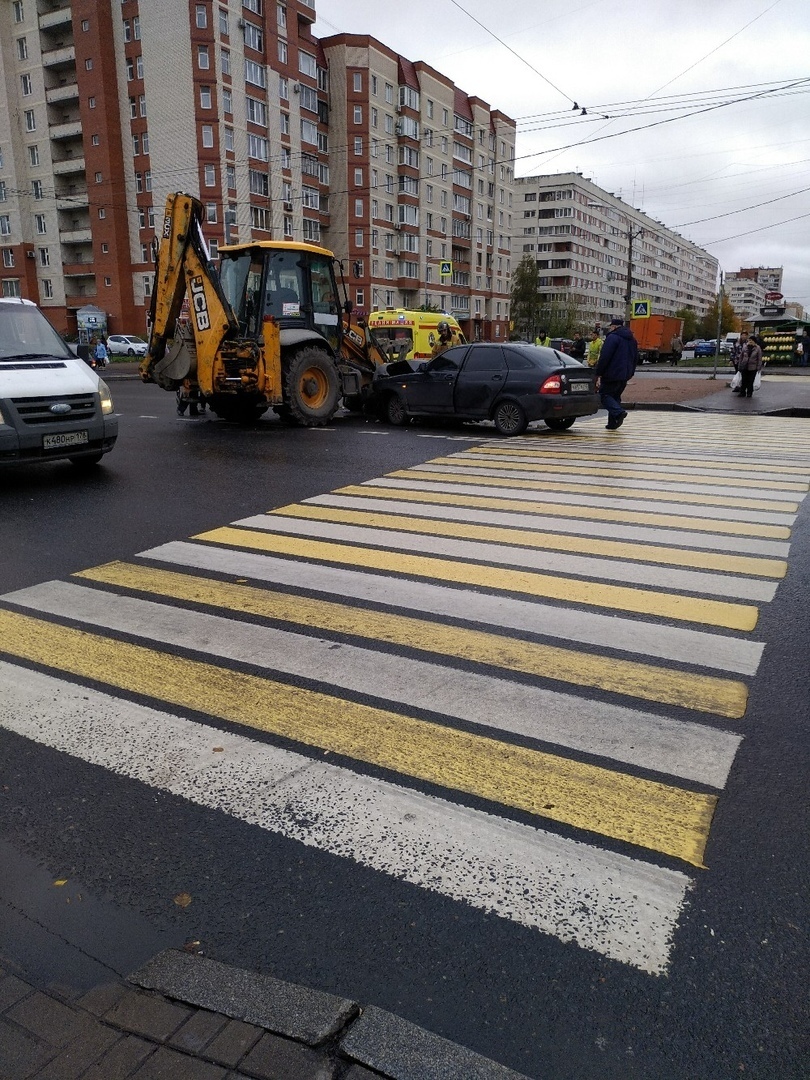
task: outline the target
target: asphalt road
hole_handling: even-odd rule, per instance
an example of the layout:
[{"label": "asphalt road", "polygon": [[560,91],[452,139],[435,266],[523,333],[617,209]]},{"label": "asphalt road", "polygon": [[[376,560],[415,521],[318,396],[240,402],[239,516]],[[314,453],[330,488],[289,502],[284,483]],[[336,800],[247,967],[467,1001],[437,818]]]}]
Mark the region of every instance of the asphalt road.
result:
[{"label": "asphalt road", "polygon": [[[734,602],[721,592],[740,570],[723,566],[705,589],[690,590],[665,567],[643,596],[598,591],[641,572],[605,550],[599,568],[578,565],[597,591],[554,598],[564,564],[543,580],[542,610],[583,637],[573,642],[556,626],[515,626],[514,642],[576,648],[585,682],[570,656],[572,688],[553,675],[502,672],[488,708],[521,714],[526,693],[567,691],[558,728],[591,716],[603,726],[582,736],[537,734],[518,724],[504,736],[512,754],[561,752],[584,787],[621,752],[607,747],[627,705],[639,706],[642,676],[632,672],[624,695],[586,674],[601,659],[665,665],[688,682],[712,668],[721,698],[743,683],[750,693],[744,715],[719,712],[649,686],[643,707],[654,719],[707,739],[673,772],[628,748],[614,784],[651,782],[717,805],[701,854],[649,828],[623,837],[608,791],[556,815],[551,802],[536,813],[516,797],[515,761],[486,788],[464,774],[465,743],[448,741],[450,727],[476,739],[485,729],[452,687],[499,673],[462,652],[465,630],[505,630],[509,606],[536,585],[497,575],[529,556],[498,550],[488,562],[425,529],[387,550],[377,521],[355,535],[328,518],[272,535],[289,577],[261,583],[288,596],[360,606],[369,619],[422,613],[406,590],[424,571],[404,559],[445,552],[458,606],[435,632],[438,656],[379,639],[365,687],[334,690],[330,750],[314,735],[295,739],[283,722],[291,692],[322,693],[361,663],[349,648],[364,632],[301,628],[299,656],[266,633],[288,624],[255,611],[223,612],[213,595],[169,604],[170,612],[126,607],[140,595],[131,577],[114,586],[84,580],[91,598],[51,590],[0,605],[0,650],[22,676],[10,685],[31,707],[0,709],[0,868],[0,955],[41,981],[84,989],[113,969],[122,975],[165,946],[189,943],[217,959],[380,1006],[540,1080],[722,1080],[743,1075],[788,1080],[807,1076],[808,842],[806,799],[810,681],[807,662],[810,535],[806,502],[801,504],[790,538],[787,575],[767,602],[763,572],[745,573]],[[140,554],[249,517],[443,459],[398,481],[401,492],[437,490],[436,503],[461,506],[442,490],[452,468],[475,470],[476,461],[442,462],[460,451],[498,455],[506,445],[487,430],[390,429],[352,417],[339,417],[327,430],[293,431],[270,419],[247,431],[220,422],[176,420],[171,396],[133,382],[115,385],[122,434],[113,455],[89,477],[63,464],[0,474],[0,595],[120,560],[159,576],[185,566]],[[595,486],[610,485],[609,463],[636,471],[602,503],[574,487],[536,528],[591,537],[587,525],[567,527],[554,514],[605,505],[605,544],[657,513],[670,515],[656,544],[763,559],[787,514],[763,508],[810,474],[810,442],[799,420],[729,418],[720,425],[682,414],[632,414],[618,440],[598,419],[577,425],[571,436],[530,435],[505,449],[532,453],[514,484],[545,498],[543,461],[566,470],[573,452]],[[552,851],[555,860],[579,851],[631,875],[656,912],[674,888],[672,935],[638,910],[617,945],[625,885],[619,872],[552,911],[549,929],[536,928],[544,901],[528,868]],[[414,880],[433,838],[409,830],[409,820],[445,803],[451,786],[452,843],[491,845],[500,916],[474,905],[456,848]],[[266,827],[258,811],[269,800],[256,763],[275,769],[283,754],[324,772],[317,804],[292,795],[285,827]],[[255,690],[265,668],[284,670],[279,697],[250,731],[205,702],[233,686]],[[164,643],[193,625],[197,640],[169,646],[187,706],[163,706],[169,693],[138,684],[137,648]],[[238,764],[223,792],[200,763],[186,777],[180,752],[191,719]],[[323,578],[323,540],[374,549],[365,601],[357,603],[349,578]],[[129,752],[141,779],[115,759],[99,764],[105,724],[130,723]],[[362,709],[387,710],[379,738],[361,750],[341,740]],[[701,501],[711,480],[708,462],[747,472],[752,487]],[[445,665],[418,705],[408,701],[410,666],[426,659]],[[218,587],[255,581],[250,551],[223,571],[196,567]],[[376,795],[399,798],[403,787],[414,804],[375,833]],[[435,759],[401,764],[430,723],[440,727]],[[697,624],[706,651],[670,660],[676,634]],[[45,618],[24,649],[9,616]],[[199,663],[230,648],[220,688]],[[512,851],[524,852],[526,881],[497,869]],[[728,778],[710,773],[712,739],[728,753]],[[598,615],[615,627],[610,642],[585,641]],[[84,715],[90,727],[86,754],[67,747]],[[643,462],[666,474],[683,474],[645,489]],[[369,835],[333,838],[352,813]],[[232,645],[226,623],[194,621],[215,611],[236,625]],[[736,624],[754,604],[759,612],[754,632]],[[709,653],[723,639],[733,671]],[[761,659],[745,660],[750,640],[765,644]],[[65,633],[99,631],[102,645]],[[353,808],[354,774],[367,785]],[[221,536],[208,545],[232,558]],[[635,645],[621,637],[632,618]],[[171,681],[171,666],[149,676]]]}]

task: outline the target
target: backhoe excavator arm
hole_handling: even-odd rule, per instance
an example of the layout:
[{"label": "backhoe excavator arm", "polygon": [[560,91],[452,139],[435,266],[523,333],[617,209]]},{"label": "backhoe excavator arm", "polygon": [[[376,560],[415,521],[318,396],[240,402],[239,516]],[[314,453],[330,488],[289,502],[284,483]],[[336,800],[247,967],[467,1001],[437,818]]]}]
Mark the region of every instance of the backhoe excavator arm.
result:
[{"label": "backhoe excavator arm", "polygon": [[[141,378],[147,382],[153,381],[167,389],[174,389],[187,377],[194,379],[204,393],[211,393],[214,362],[223,341],[229,337],[239,337],[239,323],[221,287],[216,269],[212,265],[201,227],[204,211],[203,204],[189,194],[177,193],[167,197],[161,241],[158,249],[156,270],[150,309],[150,334],[148,351],[140,367]],[[186,294],[189,298],[191,336],[175,338],[177,322]],[[167,347],[172,341],[175,345],[167,353]]]}]

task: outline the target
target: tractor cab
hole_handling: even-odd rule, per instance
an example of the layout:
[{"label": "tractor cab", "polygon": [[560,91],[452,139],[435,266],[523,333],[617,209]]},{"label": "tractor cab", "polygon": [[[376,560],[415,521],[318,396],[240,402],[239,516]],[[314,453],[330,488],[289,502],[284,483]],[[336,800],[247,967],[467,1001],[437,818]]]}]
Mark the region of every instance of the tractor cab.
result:
[{"label": "tractor cab", "polygon": [[330,251],[310,245],[281,241],[228,246],[220,249],[220,280],[223,291],[239,322],[244,338],[262,338],[264,320],[273,318],[280,327],[282,346],[316,334],[326,340],[335,354],[339,352],[341,337],[340,303],[334,269],[334,258]]}]

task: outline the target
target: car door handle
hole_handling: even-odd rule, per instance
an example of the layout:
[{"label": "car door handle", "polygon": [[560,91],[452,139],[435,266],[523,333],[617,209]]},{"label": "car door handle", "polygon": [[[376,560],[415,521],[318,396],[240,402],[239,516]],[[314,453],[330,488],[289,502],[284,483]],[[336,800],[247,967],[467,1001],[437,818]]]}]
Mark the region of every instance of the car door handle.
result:
[{"label": "car door handle", "polygon": [[497,375],[493,375],[492,380],[493,381],[502,381],[503,377],[501,374],[495,374]]}]

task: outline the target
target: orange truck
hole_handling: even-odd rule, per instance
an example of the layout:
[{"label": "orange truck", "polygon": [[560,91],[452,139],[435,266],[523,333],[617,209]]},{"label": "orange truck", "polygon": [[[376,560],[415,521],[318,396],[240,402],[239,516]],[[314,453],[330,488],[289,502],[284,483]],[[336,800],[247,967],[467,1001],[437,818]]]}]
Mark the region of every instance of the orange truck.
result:
[{"label": "orange truck", "polygon": [[641,362],[656,362],[660,359],[670,360],[672,351],[670,343],[675,336],[681,336],[683,329],[683,320],[678,318],[659,315],[652,315],[647,318],[634,318],[630,320],[630,329],[637,342]]}]

